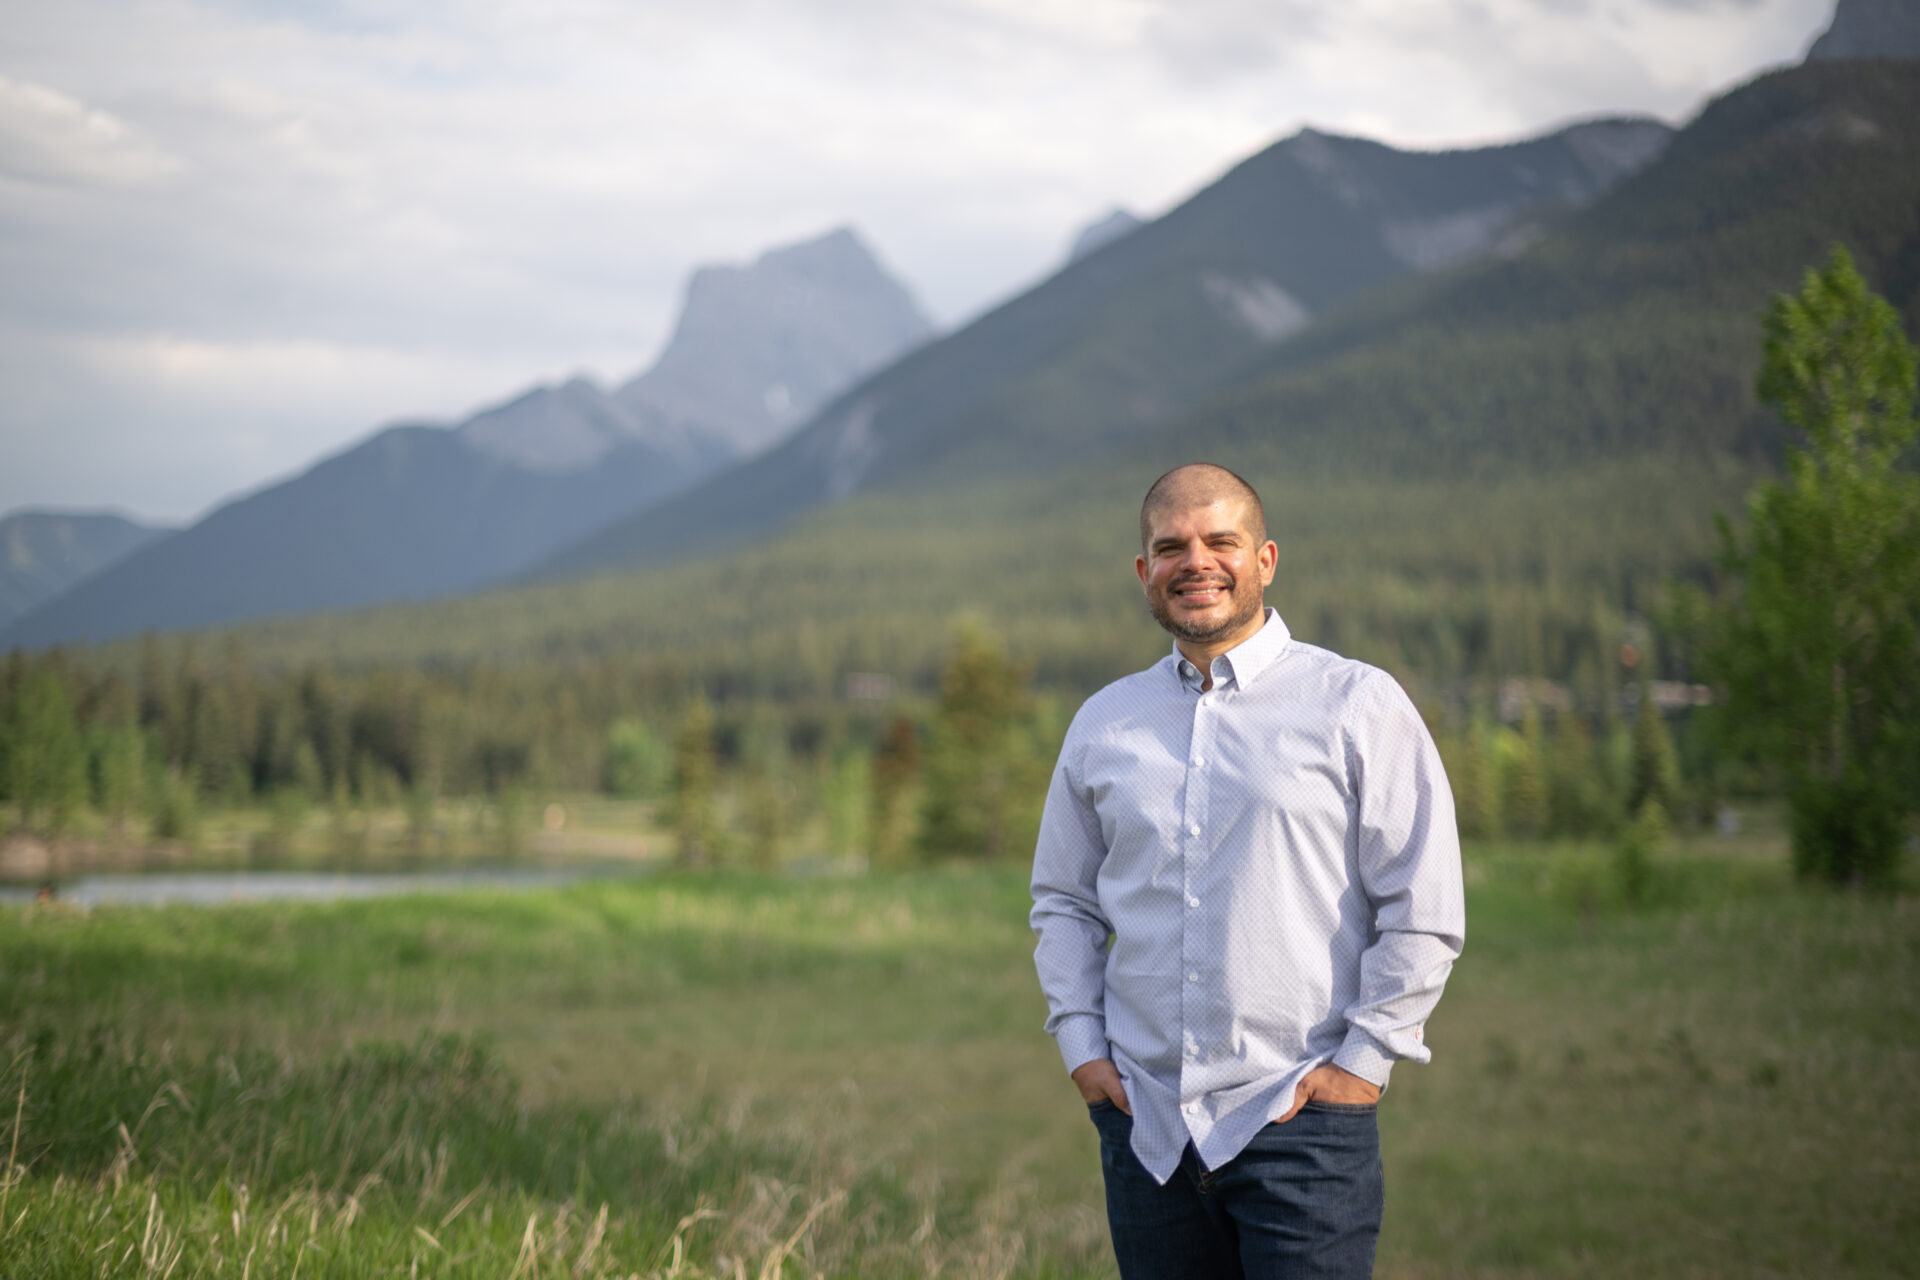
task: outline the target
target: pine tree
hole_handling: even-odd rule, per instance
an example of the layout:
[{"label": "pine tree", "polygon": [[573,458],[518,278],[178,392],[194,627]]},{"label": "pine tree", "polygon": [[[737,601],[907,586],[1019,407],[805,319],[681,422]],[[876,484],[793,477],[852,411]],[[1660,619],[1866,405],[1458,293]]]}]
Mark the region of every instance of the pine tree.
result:
[{"label": "pine tree", "polygon": [[925,772],[920,845],[926,855],[993,859],[1013,853],[1037,818],[1037,805],[1043,797],[1044,777],[1036,774],[1027,668],[1010,660],[977,629],[963,629],[942,674],[942,693],[932,730]]},{"label": "pine tree", "polygon": [[17,806],[21,826],[54,834],[63,831],[87,794],[87,754],[65,678],[53,662],[43,661],[32,666],[6,707],[4,736],[8,742],[9,794]]},{"label": "pine tree", "polygon": [[1503,811],[1507,830],[1521,839],[1536,839],[1545,835],[1550,825],[1551,815],[1546,769],[1546,745],[1541,716],[1537,704],[1530,701],[1524,713],[1519,739],[1509,756],[1504,783]]},{"label": "pine tree", "polygon": [[696,695],[684,714],[676,736],[670,795],[671,819],[675,837],[676,861],[683,867],[709,865],[718,858],[719,832],[716,812],[718,772],[714,743],[714,719],[712,709],[704,696]]},{"label": "pine tree", "polygon": [[902,862],[911,843],[906,828],[909,811],[907,799],[920,773],[921,755],[919,734],[911,717],[900,713],[891,720],[884,739],[873,758],[868,852],[871,864],[883,867],[895,866]]},{"label": "pine tree", "polygon": [[1461,836],[1472,839],[1495,839],[1502,831],[1499,778],[1489,731],[1484,722],[1476,716],[1456,740],[1454,759],[1448,766],[1456,803],[1456,816]]},{"label": "pine tree", "polygon": [[1658,804],[1666,816],[1683,813],[1684,790],[1677,754],[1662,715],[1648,686],[1643,686],[1634,728],[1632,772],[1627,804],[1628,812],[1636,815],[1650,802]]}]

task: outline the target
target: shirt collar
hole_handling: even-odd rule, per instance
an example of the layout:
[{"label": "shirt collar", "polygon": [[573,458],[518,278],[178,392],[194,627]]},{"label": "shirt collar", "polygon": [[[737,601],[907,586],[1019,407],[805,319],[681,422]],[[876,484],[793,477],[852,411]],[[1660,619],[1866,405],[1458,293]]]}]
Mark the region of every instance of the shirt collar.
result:
[{"label": "shirt collar", "polygon": [[[1267,606],[1262,627],[1247,639],[1214,659],[1215,687],[1227,682],[1243,689],[1259,676],[1282,652],[1290,639],[1290,631],[1275,609]],[[1198,689],[1202,682],[1199,670],[1181,654],[1176,643],[1172,655],[1176,675],[1183,685]]]}]

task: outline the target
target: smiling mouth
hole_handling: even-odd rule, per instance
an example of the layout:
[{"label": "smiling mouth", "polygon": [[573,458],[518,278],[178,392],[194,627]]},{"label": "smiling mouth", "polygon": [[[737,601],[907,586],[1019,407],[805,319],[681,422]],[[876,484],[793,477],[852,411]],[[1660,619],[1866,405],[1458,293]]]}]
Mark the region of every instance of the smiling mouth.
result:
[{"label": "smiling mouth", "polygon": [[1226,597],[1232,588],[1230,583],[1217,582],[1195,583],[1176,585],[1172,592],[1174,598],[1184,604],[1202,606],[1214,603]]}]

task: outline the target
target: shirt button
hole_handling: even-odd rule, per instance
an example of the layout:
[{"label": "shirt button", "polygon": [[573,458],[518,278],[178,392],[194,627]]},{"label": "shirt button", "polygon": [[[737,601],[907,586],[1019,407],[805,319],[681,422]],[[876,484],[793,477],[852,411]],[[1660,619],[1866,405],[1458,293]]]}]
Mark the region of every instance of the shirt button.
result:
[{"label": "shirt button", "polygon": [[1194,1114],[1198,1112],[1200,1104],[1197,1101],[1185,1103],[1184,1110],[1187,1114]]},{"label": "shirt button", "polygon": [[1188,904],[1190,908],[1197,908],[1200,904],[1198,897],[1190,897],[1188,900]]},{"label": "shirt button", "polygon": [[1197,836],[1201,834],[1201,829],[1199,825],[1196,824],[1189,827],[1189,831],[1190,835]]},{"label": "shirt button", "polygon": [[1204,762],[1202,757],[1197,756],[1192,759],[1192,766],[1197,768],[1203,766]]},{"label": "shirt button", "polygon": [[1190,983],[1197,983],[1200,978],[1196,970],[1188,973],[1187,978]]}]

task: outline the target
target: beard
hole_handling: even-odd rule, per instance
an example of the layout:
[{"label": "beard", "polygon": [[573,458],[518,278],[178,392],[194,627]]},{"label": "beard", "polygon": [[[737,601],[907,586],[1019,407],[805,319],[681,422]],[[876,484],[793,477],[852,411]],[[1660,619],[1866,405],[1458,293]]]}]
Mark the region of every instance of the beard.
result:
[{"label": "beard", "polygon": [[[1262,593],[1258,588],[1242,592],[1237,579],[1229,574],[1187,576],[1176,580],[1163,592],[1148,592],[1147,601],[1151,614],[1159,625],[1178,640],[1206,644],[1231,634],[1257,617],[1264,608]],[[1173,592],[1182,587],[1196,584],[1210,584],[1223,586],[1231,606],[1226,617],[1216,623],[1202,624],[1177,618],[1169,607]]]}]

